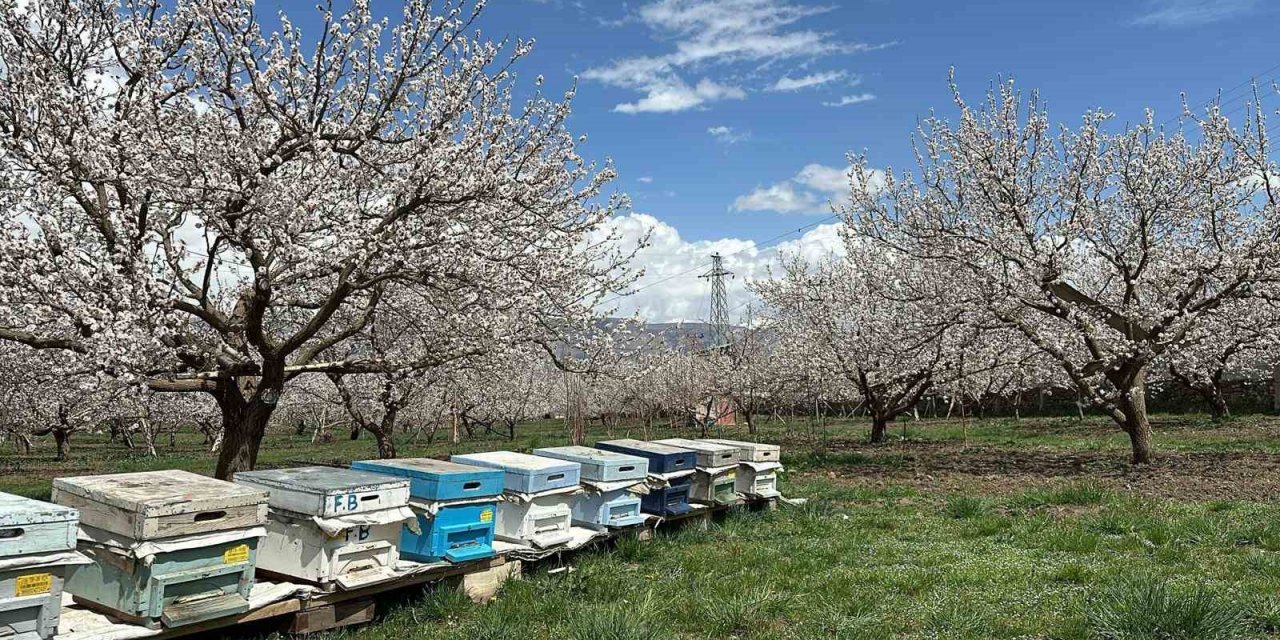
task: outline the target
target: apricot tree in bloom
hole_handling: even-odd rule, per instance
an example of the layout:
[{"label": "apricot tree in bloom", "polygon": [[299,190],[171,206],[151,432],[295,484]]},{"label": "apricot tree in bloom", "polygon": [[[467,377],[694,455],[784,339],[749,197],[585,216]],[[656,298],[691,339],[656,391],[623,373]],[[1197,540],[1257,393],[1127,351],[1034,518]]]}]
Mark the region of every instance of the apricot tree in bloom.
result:
[{"label": "apricot tree in bloom", "polygon": [[[266,426],[288,382],[303,374],[349,374],[432,367],[522,342],[551,342],[562,328],[585,325],[601,294],[615,289],[624,257],[597,229],[625,199],[601,196],[613,170],[597,168],[577,153],[578,139],[566,129],[571,97],[516,99],[512,66],[529,51],[529,42],[492,43],[469,31],[484,2],[406,0],[393,20],[375,16],[367,0],[355,0],[344,13],[321,6],[321,28],[305,35],[283,14],[277,32],[263,26],[252,0],[76,0],[30,3],[0,0],[0,340],[77,354],[109,376],[146,380],[153,390],[210,393],[221,411],[223,439],[216,476],[253,467]],[[428,335],[398,363],[382,362],[348,346],[390,305],[402,307]]]},{"label": "apricot tree in bloom", "polygon": [[1022,335],[1059,366],[1082,397],[1111,417],[1130,437],[1133,463],[1147,463],[1153,455],[1144,386],[1154,362],[1177,351],[1223,304],[1248,297],[1276,275],[1280,210],[1272,182],[1258,177],[1276,175],[1260,114],[1236,129],[1214,108],[1195,122],[1195,135],[1164,131],[1149,113],[1145,121],[1123,129],[1111,128],[1107,113],[1088,112],[1078,128],[1054,127],[1036,95],[1025,101],[1010,82],[990,90],[983,105],[974,108],[955,93],[960,118],[954,123],[935,115],[922,122],[917,145],[918,173],[895,176],[891,170],[883,184],[868,189],[870,172],[866,158],[855,158],[849,232],[920,261],[933,271],[953,275],[977,311]]}]

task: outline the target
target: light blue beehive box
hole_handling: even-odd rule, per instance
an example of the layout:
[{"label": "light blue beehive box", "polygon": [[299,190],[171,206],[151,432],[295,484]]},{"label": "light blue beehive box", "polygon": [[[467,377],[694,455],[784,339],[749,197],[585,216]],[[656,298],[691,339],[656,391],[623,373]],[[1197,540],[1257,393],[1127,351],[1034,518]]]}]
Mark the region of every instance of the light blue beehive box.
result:
[{"label": "light blue beehive box", "polygon": [[577,486],[580,480],[581,464],[532,455],[505,451],[452,455],[451,461],[465,464],[499,469],[505,472],[504,483],[505,490],[518,493],[531,494]]},{"label": "light blue beehive box", "polygon": [[421,562],[433,562],[444,560],[457,563],[495,556],[493,547],[497,506],[496,498],[503,490],[504,472],[498,469],[485,468],[426,458],[359,461],[352,464],[355,469],[392,475],[409,479],[411,499],[433,503],[434,516],[418,509],[421,534],[403,529],[399,551],[404,558]]},{"label": "light blue beehive box", "polygon": [[253,584],[257,550],[267,518],[267,493],[180,470],[161,471],[54,479],[53,501],[80,509],[82,534],[78,549],[94,562],[74,569],[64,585],[77,601],[91,608],[105,610],[123,620],[152,627],[176,627],[241,613],[249,609],[249,594]]},{"label": "light blue beehive box", "polygon": [[[65,574],[70,568],[65,556],[75,550],[78,513],[73,509],[0,492],[0,559],[12,564],[12,568],[0,570],[0,637],[9,640],[46,640],[56,633],[61,607],[61,596]],[[60,561],[50,561],[59,555],[65,558]]]},{"label": "light blue beehive box", "polygon": [[[642,457],[583,446],[567,446],[535,449],[534,454],[578,463],[582,465],[581,478],[584,482],[643,482],[648,474],[648,460]],[[596,492],[588,491],[574,497],[571,507],[574,524],[594,528],[623,528],[642,524],[645,518],[641,513],[641,499],[624,488]]]}]

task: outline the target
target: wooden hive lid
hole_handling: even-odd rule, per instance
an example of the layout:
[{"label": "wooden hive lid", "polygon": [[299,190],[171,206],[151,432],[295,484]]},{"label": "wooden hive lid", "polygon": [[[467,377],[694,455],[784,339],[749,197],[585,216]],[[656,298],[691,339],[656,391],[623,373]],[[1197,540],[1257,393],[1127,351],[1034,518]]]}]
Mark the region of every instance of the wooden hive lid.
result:
[{"label": "wooden hive lid", "polygon": [[75,509],[64,506],[6,493],[0,492],[0,528],[77,520],[78,514]]},{"label": "wooden hive lid", "polygon": [[309,493],[323,494],[346,493],[355,490],[380,490],[402,488],[410,486],[408,480],[373,472],[331,467],[312,466],[303,467],[263,470],[237,473],[235,479],[273,488],[294,490]]},{"label": "wooden hive lid", "polygon": [[729,451],[737,451],[738,447],[706,441],[700,441],[681,438],[671,438],[667,439],[656,441],[656,442],[694,451],[709,453],[721,453]]},{"label": "wooden hive lid", "polygon": [[483,473],[493,473],[497,470],[491,468],[429,458],[399,458],[395,459],[386,459],[362,461],[361,464],[398,469],[413,473],[420,473],[434,475],[449,475]]},{"label": "wooden hive lid", "polygon": [[615,439],[617,440],[601,441],[609,445],[627,448],[649,452],[657,454],[664,454],[669,455],[687,453],[692,450],[684,447],[679,447],[656,441],[645,441],[633,439]]},{"label": "wooden hive lid", "polygon": [[554,471],[576,468],[578,463],[508,451],[492,451],[454,456],[454,460],[460,460],[464,463],[474,463],[485,464],[513,471],[517,470],[529,472]]},{"label": "wooden hive lid", "polygon": [[630,462],[648,462],[644,458],[623,453],[582,446],[563,446],[557,447],[535,449],[534,453],[543,453],[555,455],[563,455],[598,461],[623,463]]},{"label": "wooden hive lid", "polygon": [[53,484],[55,492],[63,492],[147,517],[170,515],[267,503],[267,492],[181,470],[165,470],[54,479]]}]

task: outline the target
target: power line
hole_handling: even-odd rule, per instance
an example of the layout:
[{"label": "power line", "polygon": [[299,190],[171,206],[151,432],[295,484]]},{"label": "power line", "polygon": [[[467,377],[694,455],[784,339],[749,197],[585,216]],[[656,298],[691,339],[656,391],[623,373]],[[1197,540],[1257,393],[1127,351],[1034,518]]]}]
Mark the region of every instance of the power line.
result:
[{"label": "power line", "polygon": [[[736,255],[750,248],[763,249],[772,246],[788,236],[803,232],[839,218],[841,214],[833,214],[812,223],[777,235],[759,244],[753,245],[725,255],[724,257]],[[630,296],[639,292],[681,277],[687,276],[703,269],[704,265],[697,265],[691,268],[665,277],[661,279],[633,289],[629,292],[618,294],[602,301],[598,304],[607,304]]]}]

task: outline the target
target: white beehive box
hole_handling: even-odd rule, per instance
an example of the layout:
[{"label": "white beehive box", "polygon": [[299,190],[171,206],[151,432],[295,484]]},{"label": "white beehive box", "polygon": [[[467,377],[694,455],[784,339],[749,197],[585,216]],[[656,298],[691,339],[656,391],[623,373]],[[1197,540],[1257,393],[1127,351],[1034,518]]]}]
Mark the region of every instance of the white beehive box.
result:
[{"label": "white beehive box", "polygon": [[695,440],[679,438],[670,438],[654,441],[658,443],[693,451],[697,457],[697,466],[704,468],[718,468],[736,465],[740,459],[739,448],[702,440]]},{"label": "white beehive box", "polygon": [[408,479],[362,471],[323,467],[305,467],[240,473],[235,476],[236,483],[268,491],[270,508],[266,536],[258,551],[257,567],[266,572],[327,586],[336,585],[349,589],[393,578],[402,526],[416,517],[408,507],[409,483]]},{"label": "white beehive box", "polygon": [[721,439],[707,439],[704,441],[738,448],[740,455],[740,462],[778,462],[780,458],[780,449],[778,445]]},{"label": "white beehive box", "polygon": [[61,598],[64,574],[72,564],[83,562],[74,551],[76,546],[77,512],[73,509],[0,492],[0,638],[7,640],[46,640],[56,633],[61,607]]},{"label": "white beehive box", "polygon": [[142,541],[261,526],[266,523],[267,507],[265,492],[181,470],[157,471],[54,479],[52,493],[53,502],[79,509],[81,524],[125,536],[135,541]]},{"label": "white beehive box", "polygon": [[506,541],[527,544],[540,548],[548,548],[569,542],[572,536],[570,531],[572,518],[571,502],[573,497],[566,493],[539,496],[526,502],[503,501],[498,503],[495,531],[497,537]]},{"label": "white beehive box", "polygon": [[777,497],[779,493],[777,487],[777,472],[781,469],[781,465],[774,463],[744,463],[738,466],[735,484],[737,493],[749,496],[767,498]]}]

